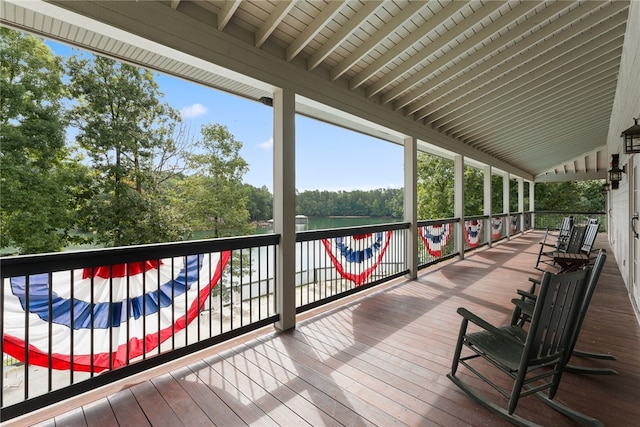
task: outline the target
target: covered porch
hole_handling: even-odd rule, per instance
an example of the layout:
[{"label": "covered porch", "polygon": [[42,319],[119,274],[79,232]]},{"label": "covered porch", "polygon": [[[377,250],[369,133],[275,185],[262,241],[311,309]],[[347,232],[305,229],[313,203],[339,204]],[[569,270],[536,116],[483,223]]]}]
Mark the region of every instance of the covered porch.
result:
[{"label": "covered porch", "polygon": [[[351,297],[300,315],[295,330],[276,332],[271,326],[31,414],[9,421],[6,425],[76,426],[155,425],[351,425],[508,425],[474,402],[446,378],[460,321],[455,311],[462,305],[495,324],[508,322],[516,289],[528,287],[528,279],[532,274],[542,232],[531,231],[475,251],[463,259],[453,259],[423,271],[416,280],[397,279]],[[640,367],[636,352],[640,344],[640,329],[615,259],[609,256],[578,340],[577,349],[609,353],[616,355],[617,361],[590,361],[574,358],[573,364],[614,368],[620,375],[608,376],[565,374],[556,399],[572,408],[594,417],[606,425],[616,426],[635,425],[640,417],[639,399]],[[520,402],[516,413],[542,425],[566,426],[577,425],[531,396]],[[600,233],[595,246],[611,251],[606,234]]]},{"label": "covered porch", "polygon": [[[224,264],[213,255],[233,249],[241,259],[265,252],[268,267],[247,282],[268,297],[268,310],[250,316],[249,326],[267,326],[198,352],[176,345],[185,357],[165,364],[153,364],[165,355],[147,358],[144,372],[113,368],[111,361],[100,367],[125,378],[53,405],[42,402],[56,392],[51,373],[38,410],[8,421],[7,425],[350,425],[501,425],[501,421],[462,394],[446,377],[460,320],[455,308],[464,305],[497,325],[509,319],[515,289],[527,287],[542,234],[530,231],[498,242],[464,256],[462,225],[469,220],[511,219],[507,196],[498,215],[486,198],[483,218],[472,218],[464,211],[463,169],[466,164],[503,175],[504,195],[514,177],[518,186],[518,231],[526,229],[525,211],[535,211],[533,188],[536,182],[607,178],[608,155],[618,153],[626,173],[616,190],[608,193],[606,219],[608,235],[599,235],[597,247],[605,247],[610,255],[580,337],[578,348],[615,354],[616,362],[594,362],[617,369],[618,377],[565,376],[557,399],[610,425],[634,425],[639,417],[638,321],[628,296],[638,301],[638,242],[629,225],[639,203],[639,156],[624,152],[620,133],[638,113],[639,3],[623,2],[323,2],[319,10],[309,1],[281,2],[158,1],[136,2],[2,1],[2,24],[45,36],[271,105],[273,109],[274,235],[233,241],[186,242],[169,247],[133,248],[76,257],[57,256],[44,263],[37,256],[20,265],[14,276],[2,265],[8,277],[46,276],[57,271],[205,254],[210,265]],[[305,293],[306,299],[294,301],[298,276],[294,262],[311,241],[343,236],[339,230],[320,236],[301,236],[295,230],[295,115],[308,116],[404,146],[405,182],[404,223],[389,231],[405,239],[392,245],[393,265],[371,290],[302,313],[298,312],[327,297],[326,289]],[[448,261],[418,272],[419,226],[436,220],[417,215],[417,152],[446,156],[455,162],[454,252]],[[519,414],[543,425],[572,425],[568,419],[530,398],[519,406]],[[215,323],[202,335],[245,333],[242,314],[237,328]],[[240,308],[256,299],[255,293],[243,300],[241,291]],[[524,185],[529,187],[529,204],[525,208]],[[423,72],[414,60],[429,60]],[[491,195],[491,183],[487,179],[484,192]],[[99,384],[109,373],[91,379]],[[602,84],[591,77],[602,72]],[[90,360],[90,375],[98,371]]]}]

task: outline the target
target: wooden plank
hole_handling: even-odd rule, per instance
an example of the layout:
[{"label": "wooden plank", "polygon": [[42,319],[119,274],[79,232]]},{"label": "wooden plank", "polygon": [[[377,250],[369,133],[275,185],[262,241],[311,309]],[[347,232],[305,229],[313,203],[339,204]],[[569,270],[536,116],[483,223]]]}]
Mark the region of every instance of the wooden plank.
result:
[{"label": "wooden plank", "polygon": [[83,407],[80,407],[73,410],[67,412],[59,416],[55,417],[55,425],[60,426],[73,426],[82,427],[87,425],[86,420],[84,414]]},{"label": "wooden plank", "polygon": [[151,382],[147,381],[130,388],[136,400],[144,412],[151,425],[156,426],[172,426],[181,425],[181,422],[174,412]]},{"label": "wooden plank", "polygon": [[141,408],[138,404],[131,390],[126,389],[107,397],[117,420],[120,425],[134,425],[138,427],[150,426],[149,422]]},{"label": "wooden plank", "polygon": [[84,406],[83,409],[87,427],[118,427],[119,425],[112,409],[108,402],[108,398],[104,398]]},{"label": "wooden plank", "polygon": [[184,367],[173,372],[171,374],[184,390],[202,410],[212,418],[215,424],[219,426],[238,425],[243,424],[242,419],[226,405],[224,401],[195,374],[188,367]]},{"label": "wooden plank", "polygon": [[204,361],[202,361],[189,367],[202,383],[214,391],[217,396],[247,425],[256,424],[267,426],[277,426],[277,423],[254,402],[250,399],[243,395],[233,382],[233,377],[225,378]]},{"label": "wooden plank", "polygon": [[215,425],[213,421],[214,414],[207,415],[192,398],[181,386],[171,374],[166,375],[150,380],[170,407],[172,408],[176,415],[184,425],[211,426]]}]

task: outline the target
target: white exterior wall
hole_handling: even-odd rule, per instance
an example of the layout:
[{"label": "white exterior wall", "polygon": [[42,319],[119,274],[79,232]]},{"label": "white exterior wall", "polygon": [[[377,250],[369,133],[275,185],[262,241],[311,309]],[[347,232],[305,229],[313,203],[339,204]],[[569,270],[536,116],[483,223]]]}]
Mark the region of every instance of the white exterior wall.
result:
[{"label": "white exterior wall", "polygon": [[[640,118],[640,2],[631,1],[629,13],[615,99],[611,117],[607,143],[609,155],[620,153],[619,166],[626,165],[628,173],[633,164],[640,164],[640,154],[629,155],[624,153],[623,140],[620,136],[621,132],[634,124],[633,118]],[[631,267],[633,263],[631,259],[631,246],[633,239],[630,228],[631,209],[630,202],[630,177],[627,172],[619,184],[619,189],[610,191],[608,211],[609,219],[609,240],[623,278],[628,289],[631,285]],[[640,294],[630,295],[635,304],[636,311],[640,306]]]}]

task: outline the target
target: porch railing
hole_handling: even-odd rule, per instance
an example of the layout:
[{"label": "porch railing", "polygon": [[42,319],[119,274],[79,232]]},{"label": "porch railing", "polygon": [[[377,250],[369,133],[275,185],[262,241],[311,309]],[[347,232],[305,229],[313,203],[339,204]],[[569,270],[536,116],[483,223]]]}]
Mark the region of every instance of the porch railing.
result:
[{"label": "porch railing", "polygon": [[535,229],[545,229],[558,230],[564,217],[573,216],[575,224],[584,224],[590,219],[597,219],[600,225],[599,230],[601,232],[606,232],[607,230],[606,212],[597,211],[591,212],[558,211],[535,211]]},{"label": "porch railing", "polygon": [[353,227],[326,230],[303,231],[297,233],[296,287],[296,308],[299,313],[361,290],[403,275],[407,273],[405,250],[406,234],[409,227],[409,223],[396,223],[373,226]]},{"label": "porch railing", "polygon": [[277,234],[247,237],[39,255],[1,258],[0,271],[3,285],[0,289],[0,331],[3,337],[0,345],[3,356],[0,402],[3,421],[145,370],[275,322],[279,319],[275,306],[275,248],[279,241]]},{"label": "porch railing", "polygon": [[[267,235],[50,254],[0,258],[0,331],[3,337],[0,346],[3,357],[0,403],[2,409],[1,422],[159,365],[278,321],[279,315],[276,309],[276,255],[279,235]],[[407,274],[406,245],[409,223],[394,223],[371,226],[297,232],[296,242],[295,310],[299,313]],[[458,232],[472,232],[462,250],[471,250],[515,234],[509,227],[531,224],[531,214],[527,212],[465,218],[465,226],[456,218],[419,221],[418,264],[422,268],[460,254]]]}]

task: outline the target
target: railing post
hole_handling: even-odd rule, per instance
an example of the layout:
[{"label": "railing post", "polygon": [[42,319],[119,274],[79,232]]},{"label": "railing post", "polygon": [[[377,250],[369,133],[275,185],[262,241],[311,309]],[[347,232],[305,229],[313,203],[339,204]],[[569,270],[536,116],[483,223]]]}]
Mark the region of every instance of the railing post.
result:
[{"label": "railing post", "polygon": [[535,182],[530,181],[529,184],[529,211],[531,212],[530,217],[530,227],[531,229],[535,229]]},{"label": "railing post", "polygon": [[483,196],[484,208],[483,206],[484,215],[488,215],[488,219],[486,221],[484,229],[487,234],[487,238],[488,246],[491,247],[492,245],[492,193],[491,178],[492,170],[491,166],[488,165],[484,167],[484,187]]},{"label": "railing post", "polygon": [[296,247],[295,212],[295,93],[286,89],[278,89],[274,94],[273,106],[274,122],[274,232],[280,235],[280,242],[276,250],[276,308],[281,318],[275,325],[280,330],[286,330],[295,327],[296,318],[295,295],[295,269]]},{"label": "railing post", "polygon": [[465,245],[465,239],[464,234],[465,230],[464,205],[464,156],[460,155],[456,155],[454,158],[454,216],[460,218],[460,222],[457,224],[456,241],[456,247],[459,248],[460,259],[464,259]]},{"label": "railing post", "polygon": [[406,236],[405,252],[406,266],[409,271],[408,275],[411,280],[417,278],[418,262],[418,251],[417,206],[417,139],[414,137],[406,137],[404,140],[404,207],[404,221],[410,223]]},{"label": "railing post", "polygon": [[518,189],[518,205],[519,219],[518,223],[519,231],[522,232],[524,231],[524,214],[523,216],[524,210],[524,181],[522,177],[517,177]]},{"label": "railing post", "polygon": [[509,239],[511,235],[510,224],[511,219],[510,216],[510,176],[507,172],[503,177],[503,213],[507,215],[505,216],[506,224],[503,225],[506,226],[506,238]]}]

